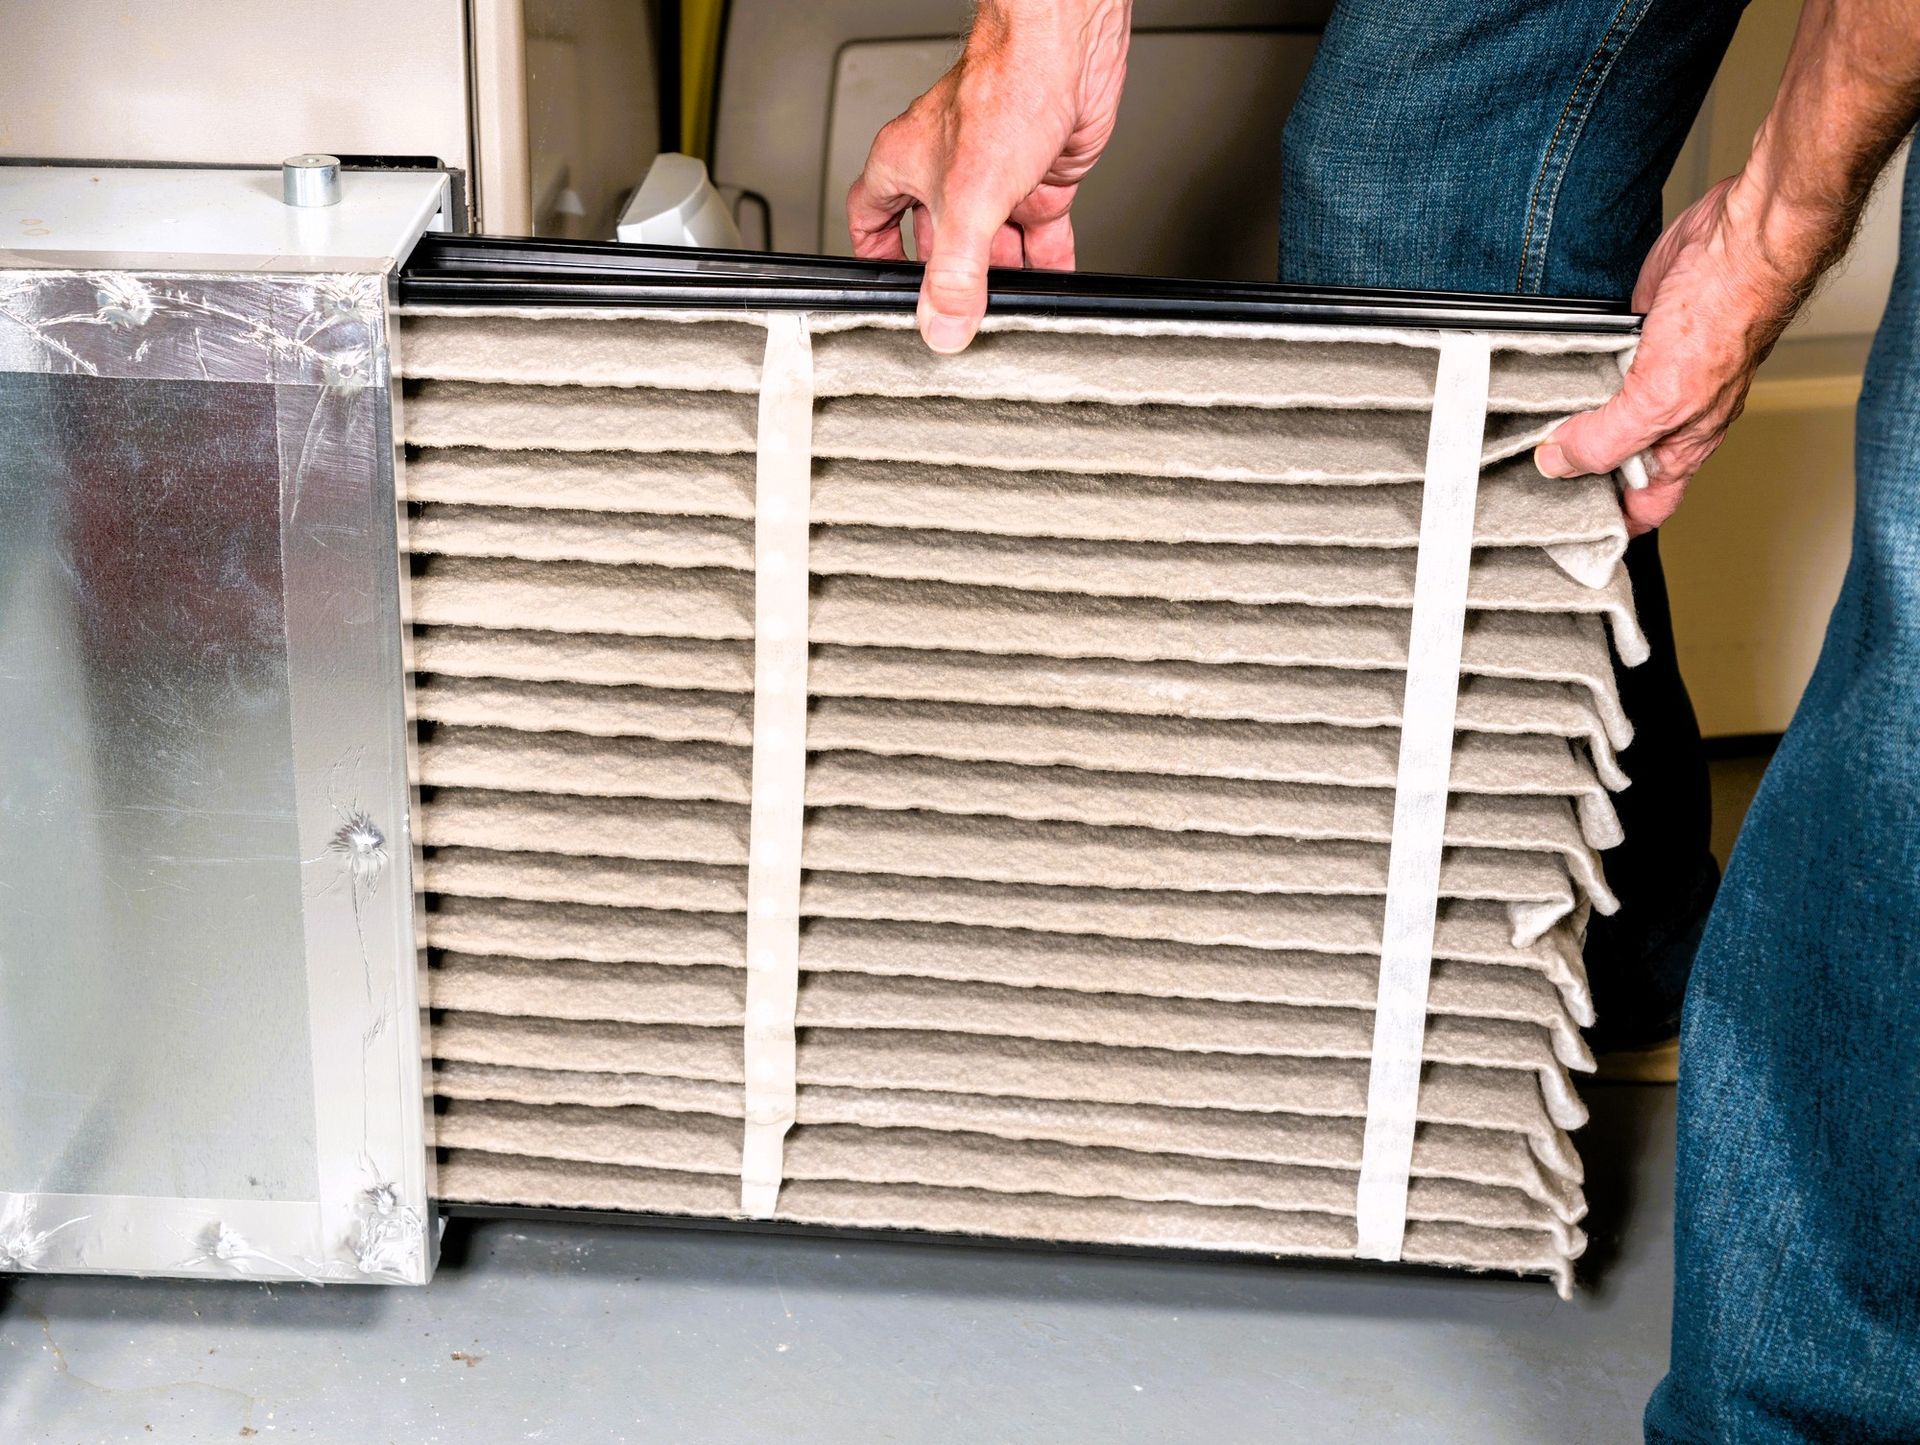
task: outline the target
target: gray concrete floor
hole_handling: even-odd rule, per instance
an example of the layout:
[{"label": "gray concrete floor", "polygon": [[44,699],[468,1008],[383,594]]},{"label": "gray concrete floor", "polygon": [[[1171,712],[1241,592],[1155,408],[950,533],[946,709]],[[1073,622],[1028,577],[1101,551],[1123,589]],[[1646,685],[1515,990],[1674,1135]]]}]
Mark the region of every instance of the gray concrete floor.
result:
[{"label": "gray concrete floor", "polygon": [[[296,1440],[344,1445],[623,1442],[1209,1441],[1448,1442],[1633,1442],[1643,1402],[1664,1367],[1672,1267],[1673,1094],[1668,1088],[1594,1087],[1581,1147],[1588,1161],[1591,1244],[1578,1297],[1563,1304],[1542,1284],[1375,1269],[1230,1263],[592,1225],[455,1220],[435,1282],[423,1291],[30,1277],[0,1281],[0,1441],[7,1445]],[[1743,810],[1759,769],[1736,759],[1716,766],[1716,805],[1724,819]]]},{"label": "gray concrete floor", "polygon": [[31,1277],[0,1286],[0,1442],[60,1445],[126,1441],[448,1442],[1031,1441],[1618,1442],[1637,1440],[1639,1410],[1664,1366],[1671,1271],[1672,1091],[1631,1086],[1590,1090],[1594,1121],[1581,1137],[1593,1182],[1589,1279],[1571,1304],[1543,1284],[1346,1267],[1193,1262],[989,1248],[507,1221],[454,1221],[437,1279],[423,1290]]}]

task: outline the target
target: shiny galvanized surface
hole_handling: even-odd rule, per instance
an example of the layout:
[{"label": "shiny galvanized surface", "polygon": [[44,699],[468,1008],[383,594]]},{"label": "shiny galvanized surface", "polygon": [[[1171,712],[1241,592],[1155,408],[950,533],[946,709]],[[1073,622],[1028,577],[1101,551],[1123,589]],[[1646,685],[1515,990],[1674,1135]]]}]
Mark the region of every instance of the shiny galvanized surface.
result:
[{"label": "shiny galvanized surface", "polygon": [[384,345],[383,274],[366,270],[298,274],[188,271],[138,273],[126,270],[17,269],[0,273],[0,371],[171,380],[209,380],[318,385],[349,395],[386,380],[377,347]]},{"label": "shiny galvanized surface", "polygon": [[385,273],[344,271],[278,275],[36,271],[0,273],[0,1193],[0,1268],[419,1282],[431,1271],[398,552]]}]

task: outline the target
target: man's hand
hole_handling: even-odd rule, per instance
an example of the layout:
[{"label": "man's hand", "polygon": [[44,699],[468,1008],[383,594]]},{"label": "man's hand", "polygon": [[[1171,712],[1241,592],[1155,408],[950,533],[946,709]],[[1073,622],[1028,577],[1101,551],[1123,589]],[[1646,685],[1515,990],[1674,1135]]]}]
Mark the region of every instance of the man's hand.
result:
[{"label": "man's hand", "polygon": [[880,132],[847,201],[850,234],[857,256],[904,260],[902,218],[911,212],[916,249],[925,266],[917,317],[922,336],[935,352],[956,353],[971,343],[985,310],[988,265],[1073,269],[1075,244],[1068,212],[1081,182],[1112,134],[1124,78],[1131,0],[982,0],[964,53],[945,77]]},{"label": "man's hand", "polygon": [[1536,451],[1536,464],[1549,476],[1607,473],[1641,451],[1648,454],[1649,486],[1624,497],[1629,531],[1637,536],[1662,524],[1678,506],[1687,484],[1739,415],[1755,371],[1826,269],[1844,252],[1876,177],[1920,113],[1920,35],[1911,0],[1806,0],[1778,94],[1740,174],[1716,187],[1671,225],[1648,256],[1632,302],[1646,316],[1639,347],[1619,394],[1602,408],[1566,421]]},{"label": "man's hand", "polygon": [[1689,480],[1717,446],[1742,410],[1753,376],[1804,298],[1812,279],[1802,265],[1783,268],[1748,240],[1755,228],[1737,217],[1741,199],[1733,179],[1719,184],[1668,227],[1645,261],[1631,303],[1646,315],[1638,349],[1618,395],[1599,409],[1568,420],[1536,450],[1536,465],[1548,476],[1603,475],[1639,453],[1646,454],[1648,486],[1622,495],[1629,533],[1637,536],[1662,524],[1679,505]]}]

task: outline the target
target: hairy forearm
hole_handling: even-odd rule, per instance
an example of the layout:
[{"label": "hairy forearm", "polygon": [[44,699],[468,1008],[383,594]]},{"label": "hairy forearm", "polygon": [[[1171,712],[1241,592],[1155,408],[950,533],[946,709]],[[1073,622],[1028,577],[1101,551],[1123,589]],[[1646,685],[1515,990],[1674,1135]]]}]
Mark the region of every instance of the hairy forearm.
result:
[{"label": "hairy forearm", "polygon": [[1895,148],[1920,117],[1920,4],[1913,0],[1806,0],[1776,99],[1755,139],[1750,158],[1727,195],[1728,218],[1789,288],[1803,293],[1846,248],[1871,189]]},{"label": "hairy forearm", "polygon": [[969,47],[1002,45],[1015,35],[1045,33],[1064,39],[1087,29],[1129,22],[1133,0],[981,0],[975,5],[968,40]]}]

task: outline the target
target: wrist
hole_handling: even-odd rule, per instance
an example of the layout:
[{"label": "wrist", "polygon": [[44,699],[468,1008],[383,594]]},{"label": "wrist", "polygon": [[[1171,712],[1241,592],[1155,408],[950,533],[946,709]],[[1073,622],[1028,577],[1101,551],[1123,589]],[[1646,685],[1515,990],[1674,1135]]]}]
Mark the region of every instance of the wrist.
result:
[{"label": "wrist", "polygon": [[1723,241],[1729,253],[1760,279],[1796,296],[1803,295],[1844,247],[1851,232],[1853,212],[1822,197],[1795,197],[1770,169],[1758,149],[1728,189],[1723,209]]}]

